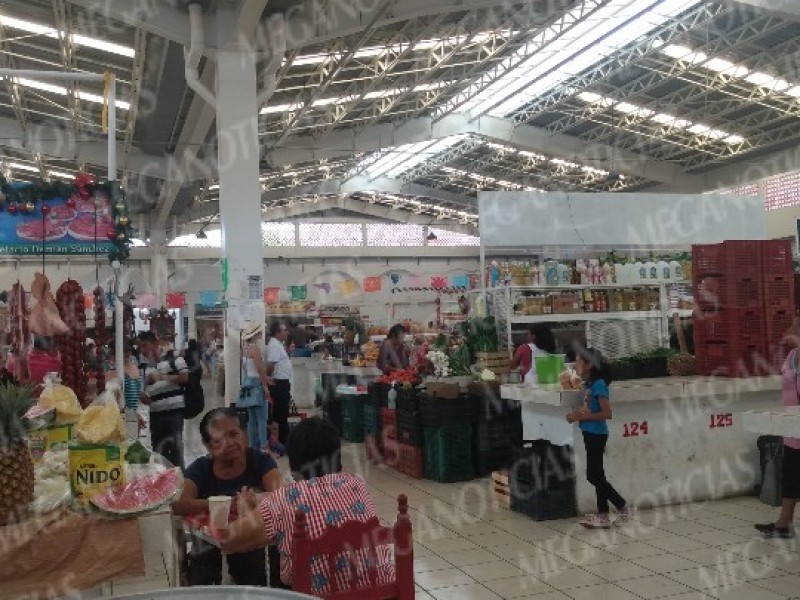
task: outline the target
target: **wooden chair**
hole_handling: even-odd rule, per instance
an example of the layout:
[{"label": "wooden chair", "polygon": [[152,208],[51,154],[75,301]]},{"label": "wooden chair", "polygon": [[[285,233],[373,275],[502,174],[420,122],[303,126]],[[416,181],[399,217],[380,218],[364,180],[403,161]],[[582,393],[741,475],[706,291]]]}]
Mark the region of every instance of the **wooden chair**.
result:
[{"label": "wooden chair", "polygon": [[[326,562],[329,581],[325,600],[384,600],[390,598],[398,600],[413,600],[415,593],[414,583],[412,526],[409,518],[407,497],[402,493],[398,498],[398,518],[393,527],[382,527],[376,517],[366,522],[351,521],[339,526],[328,527],[320,538],[310,539],[306,515],[300,511],[296,511],[294,535],[292,546],[292,590],[314,596],[311,575],[312,556],[322,556]],[[378,582],[378,546],[389,546],[394,545],[395,581],[386,583]],[[369,565],[366,573],[368,582],[358,580],[355,553],[358,549],[366,551],[369,558]],[[344,590],[336,569],[337,558],[343,553],[349,554],[348,569],[345,579],[349,585]]]}]

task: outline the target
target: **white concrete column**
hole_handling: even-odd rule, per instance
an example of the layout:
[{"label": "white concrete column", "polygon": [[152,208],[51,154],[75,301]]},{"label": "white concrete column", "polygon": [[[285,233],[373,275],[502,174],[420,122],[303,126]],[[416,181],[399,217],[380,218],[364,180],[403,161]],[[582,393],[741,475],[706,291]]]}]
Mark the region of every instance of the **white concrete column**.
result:
[{"label": "white concrete column", "polygon": [[186,339],[198,339],[196,320],[196,304],[197,300],[195,292],[187,295],[187,304],[186,308],[187,312],[188,328],[186,335]]},{"label": "white concrete column", "polygon": [[169,266],[166,251],[166,232],[163,230],[153,230],[150,235],[152,250],[150,276],[152,291],[156,299],[156,306],[160,307],[165,305],[168,288]]},{"label": "white concrete column", "polygon": [[[245,317],[264,323],[263,289],[256,297],[250,297],[250,276],[263,280],[263,250],[261,232],[261,192],[259,178],[259,145],[257,131],[257,118],[258,112],[256,58],[250,50],[242,49],[222,50],[217,53],[217,120],[219,175],[219,199],[222,227],[222,256],[228,260],[229,285],[226,298],[229,304],[245,307]],[[227,325],[224,356],[226,369],[225,400],[227,405],[237,397],[240,385],[240,332],[230,327],[232,321],[229,317]]]}]

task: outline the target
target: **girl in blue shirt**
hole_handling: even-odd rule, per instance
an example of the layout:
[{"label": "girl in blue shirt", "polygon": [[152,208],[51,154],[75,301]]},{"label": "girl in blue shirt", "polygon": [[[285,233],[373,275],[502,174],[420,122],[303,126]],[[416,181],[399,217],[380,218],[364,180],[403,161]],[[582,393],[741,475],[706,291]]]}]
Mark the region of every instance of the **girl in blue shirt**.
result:
[{"label": "girl in blue shirt", "polygon": [[606,478],[604,470],[604,454],[609,432],[607,423],[612,417],[608,387],[611,383],[610,366],[599,351],[589,348],[579,352],[575,364],[576,371],[586,382],[583,407],[568,414],[566,419],[570,423],[578,422],[583,435],[587,464],[587,479],[596,489],[598,514],[589,516],[580,523],[586,528],[611,528],[612,522],[609,517],[609,502],[620,512],[615,524],[626,521],[631,515],[633,507],[625,501]]}]

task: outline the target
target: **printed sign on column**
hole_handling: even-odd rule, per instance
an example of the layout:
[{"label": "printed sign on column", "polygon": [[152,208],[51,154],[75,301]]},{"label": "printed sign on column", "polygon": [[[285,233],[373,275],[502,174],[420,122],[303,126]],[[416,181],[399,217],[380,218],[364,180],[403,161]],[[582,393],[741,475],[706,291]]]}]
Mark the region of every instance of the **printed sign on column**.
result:
[{"label": "printed sign on column", "polygon": [[186,294],[183,292],[172,292],[166,294],[166,308],[171,309],[176,309],[183,308],[186,304]]},{"label": "printed sign on column", "polygon": [[263,286],[262,277],[259,275],[249,275],[248,278],[248,297],[250,301],[257,301],[262,299],[263,291]]}]

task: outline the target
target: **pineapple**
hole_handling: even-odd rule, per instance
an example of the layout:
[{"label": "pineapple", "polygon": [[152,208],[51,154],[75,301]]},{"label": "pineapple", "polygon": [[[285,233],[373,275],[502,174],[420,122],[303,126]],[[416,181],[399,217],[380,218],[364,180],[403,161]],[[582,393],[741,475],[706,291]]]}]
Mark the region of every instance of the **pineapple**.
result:
[{"label": "pineapple", "polygon": [[25,512],[33,500],[34,482],[34,472],[33,461],[28,447],[22,418],[35,402],[31,396],[32,388],[7,383],[0,386],[0,526],[14,521]]}]

